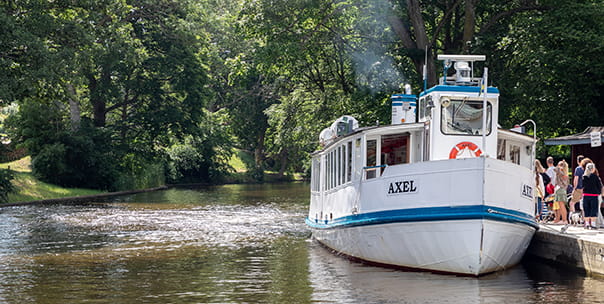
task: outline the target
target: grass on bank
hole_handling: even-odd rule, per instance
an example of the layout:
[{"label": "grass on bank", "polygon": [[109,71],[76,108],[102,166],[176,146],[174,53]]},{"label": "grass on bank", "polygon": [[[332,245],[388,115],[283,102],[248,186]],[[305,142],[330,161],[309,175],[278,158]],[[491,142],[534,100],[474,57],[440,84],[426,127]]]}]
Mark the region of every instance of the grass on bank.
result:
[{"label": "grass on bank", "polygon": [[[9,163],[0,163],[0,168],[6,169],[10,169],[14,172],[15,178],[11,181],[17,190],[17,192],[9,193],[8,198],[9,203],[58,198],[79,196],[99,194],[105,192],[97,190],[76,188],[65,188],[43,182],[34,177],[31,170],[31,157],[27,156],[23,158]],[[224,183],[254,183],[254,179],[247,174],[246,164],[253,163],[253,155],[238,149],[229,162],[235,171],[225,178]],[[280,178],[276,172],[265,171],[264,182],[297,181],[304,179],[301,174],[287,175]]]},{"label": "grass on bank", "polygon": [[14,171],[15,177],[12,182],[17,191],[9,194],[8,197],[8,202],[11,203],[37,200],[58,198],[89,195],[102,193],[102,191],[97,190],[73,188],[66,188],[42,182],[35,178],[32,173],[30,168],[31,162],[31,158],[28,156],[16,161],[0,164],[0,168],[9,169],[9,168]]},{"label": "grass on bank", "polygon": [[[253,183],[257,182],[248,174],[247,170],[248,166],[252,166],[254,163],[254,157],[252,153],[237,149],[229,161],[229,164],[235,171],[226,176],[224,182],[229,183]],[[288,174],[284,176],[279,176],[277,171],[264,171],[264,182],[272,183],[273,182],[296,181],[300,181],[304,180],[303,174],[299,173],[296,173],[292,175]]]}]

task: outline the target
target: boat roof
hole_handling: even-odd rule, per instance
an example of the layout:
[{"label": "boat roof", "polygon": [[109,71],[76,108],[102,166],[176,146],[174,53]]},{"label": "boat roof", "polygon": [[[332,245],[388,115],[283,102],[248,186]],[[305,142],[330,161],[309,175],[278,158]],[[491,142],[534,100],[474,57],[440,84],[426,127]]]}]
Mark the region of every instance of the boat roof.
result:
[{"label": "boat roof", "polygon": [[[473,86],[451,85],[437,85],[432,87],[427,90],[420,93],[420,97],[426,95],[432,92],[449,92],[478,93],[482,92],[480,86]],[[494,87],[487,87],[487,93],[492,94],[500,94],[498,88]]]},{"label": "boat roof", "polygon": [[525,141],[533,141],[533,136],[525,133],[522,133],[511,130],[500,128],[499,127],[498,131],[502,136],[503,137],[507,137],[513,139],[517,139]]},{"label": "boat roof", "polygon": [[392,131],[396,131],[405,132],[423,129],[425,123],[421,122],[419,123],[409,123],[390,125],[385,125],[361,127],[353,130],[352,132],[346,135],[338,137],[321,149],[314,152],[310,155],[315,155],[327,150],[332,146],[336,145],[340,142],[348,138],[356,135],[360,133],[373,134],[379,134],[383,133],[386,134]]},{"label": "boat roof", "polygon": [[600,132],[604,142],[604,126],[591,126],[586,128],[583,132],[571,135],[553,138],[548,139],[544,140],[545,145],[571,145],[590,144],[591,140],[590,133],[595,132]]}]

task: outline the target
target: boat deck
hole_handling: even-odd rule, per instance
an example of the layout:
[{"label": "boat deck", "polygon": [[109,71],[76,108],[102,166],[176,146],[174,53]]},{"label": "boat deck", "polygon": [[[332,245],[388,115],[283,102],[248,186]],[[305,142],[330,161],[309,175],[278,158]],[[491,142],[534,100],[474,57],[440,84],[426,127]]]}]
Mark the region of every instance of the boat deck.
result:
[{"label": "boat deck", "polygon": [[566,225],[540,224],[540,228],[535,234],[526,254],[551,261],[560,264],[576,268],[587,273],[604,275],[604,229],[594,230],[587,230],[580,226]]}]

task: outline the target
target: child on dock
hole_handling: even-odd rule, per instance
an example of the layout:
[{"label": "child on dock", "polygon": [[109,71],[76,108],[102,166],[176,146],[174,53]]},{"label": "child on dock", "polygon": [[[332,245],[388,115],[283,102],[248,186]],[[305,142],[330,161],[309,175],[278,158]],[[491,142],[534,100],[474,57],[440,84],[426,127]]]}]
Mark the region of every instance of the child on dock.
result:
[{"label": "child on dock", "polygon": [[566,202],[567,204],[567,188],[569,184],[568,171],[568,165],[564,159],[558,163],[558,166],[554,168],[555,174],[555,196],[553,206],[554,214],[555,212],[554,224],[568,224],[567,215]]}]

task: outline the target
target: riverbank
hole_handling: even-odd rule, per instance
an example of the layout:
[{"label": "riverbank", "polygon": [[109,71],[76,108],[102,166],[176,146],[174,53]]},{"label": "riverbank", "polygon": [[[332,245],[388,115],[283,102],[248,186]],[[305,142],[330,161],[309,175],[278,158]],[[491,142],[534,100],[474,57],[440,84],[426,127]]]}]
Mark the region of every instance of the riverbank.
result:
[{"label": "riverbank", "polygon": [[[204,184],[200,183],[171,185],[165,185],[148,189],[138,189],[115,192],[109,192],[91,189],[73,188],[65,188],[55,185],[43,182],[34,177],[31,170],[31,158],[28,156],[16,161],[0,164],[0,168],[8,169],[12,170],[15,176],[12,182],[17,191],[8,194],[8,202],[0,206],[5,206],[28,205],[32,204],[81,203],[93,201],[109,197],[145,192],[161,190],[173,187],[198,187],[211,185],[210,183]],[[238,184],[257,183],[245,171],[245,165],[236,156],[233,165],[235,172],[217,184]],[[292,176],[280,176],[276,173],[272,172],[265,172],[265,177],[264,182],[269,183],[301,181],[304,179],[299,174]]]},{"label": "riverbank", "polygon": [[43,182],[34,177],[30,167],[32,159],[28,156],[16,161],[0,164],[0,168],[9,169],[14,173],[14,178],[12,182],[16,190],[8,195],[8,203],[26,202],[39,200],[56,199],[68,197],[74,197],[96,195],[104,193],[103,191],[90,189],[74,188],[66,188]]}]

